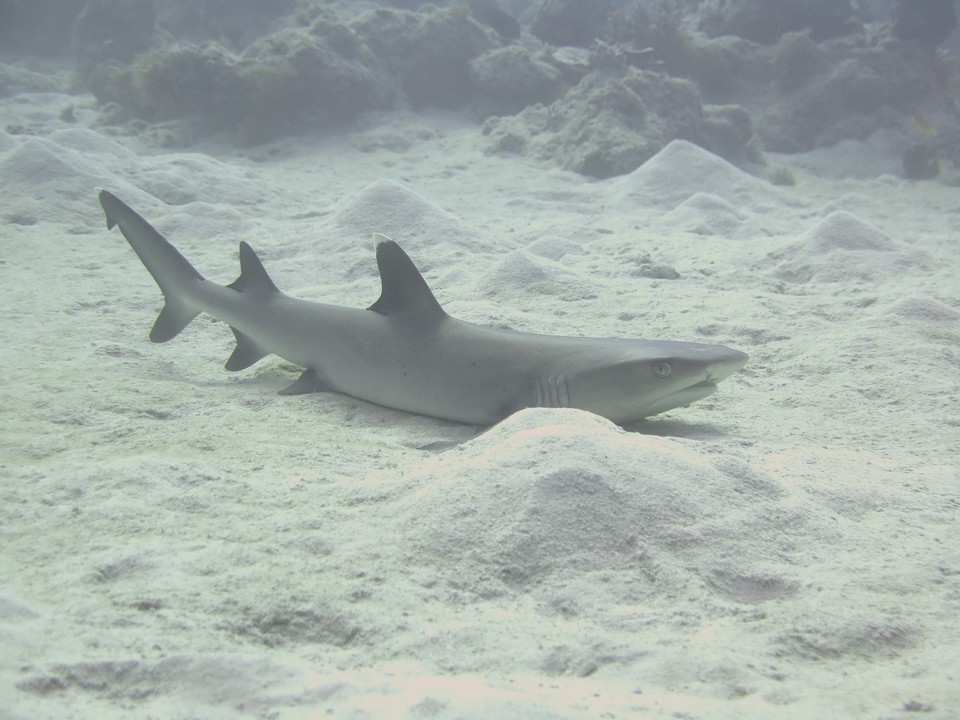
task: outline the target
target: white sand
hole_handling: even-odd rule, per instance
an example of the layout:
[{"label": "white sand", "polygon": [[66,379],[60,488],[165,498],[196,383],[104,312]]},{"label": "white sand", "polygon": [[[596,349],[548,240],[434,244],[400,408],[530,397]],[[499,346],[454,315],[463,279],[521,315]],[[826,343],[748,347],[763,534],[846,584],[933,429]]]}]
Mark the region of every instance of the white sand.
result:
[{"label": "white sand", "polygon": [[[829,151],[776,161],[796,168],[796,188],[775,188],[686,143],[676,143],[630,176],[598,182],[528,162],[483,156],[478,132],[453,118],[388,115],[334,138],[290,140],[246,152],[168,152],[91,130],[92,99],[37,94],[2,101],[0,117],[35,134],[0,135],[3,417],[0,522],[0,716],[12,718],[955,718],[960,710],[960,549],[957,532],[960,347],[960,200],[957,188],[896,180],[897,158],[881,143],[845,144],[835,168]],[[751,353],[751,363],[710,398],[625,430],[578,411],[525,410],[472,440],[474,429],[385,409],[339,395],[276,396],[299,371],[274,357],[236,375],[221,369],[234,344],[228,329],[204,316],[168,345],[151,345],[146,338],[162,299],[153,281],[118,233],[107,233],[94,192],[106,186],[152,221],[208,276],[228,283],[237,275],[236,243],[251,242],[281,289],[301,297],[365,308],[379,293],[370,232],[391,234],[411,254],[450,313],[468,320],[538,332],[716,341]],[[438,439],[468,441],[439,455],[415,448]],[[73,102],[80,122],[69,127],[57,118]]]}]

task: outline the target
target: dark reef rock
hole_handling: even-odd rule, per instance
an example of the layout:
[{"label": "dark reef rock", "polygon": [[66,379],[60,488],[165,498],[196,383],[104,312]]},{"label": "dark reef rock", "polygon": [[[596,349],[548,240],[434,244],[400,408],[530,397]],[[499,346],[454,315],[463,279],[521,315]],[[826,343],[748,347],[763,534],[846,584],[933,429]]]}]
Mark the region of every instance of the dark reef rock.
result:
[{"label": "dark reef rock", "polygon": [[470,64],[470,71],[476,90],[475,106],[482,116],[515,114],[527,106],[539,103],[550,103],[558,97],[564,88],[561,72],[553,65],[539,58],[528,48],[518,45],[512,45],[492,50],[472,60]]},{"label": "dark reef rock", "polygon": [[278,19],[294,8],[294,0],[277,0],[267,3],[262,0],[144,0],[86,0],[86,6],[77,19],[73,30],[74,46],[79,76],[85,81],[97,65],[111,60],[123,64],[132,62],[135,57],[157,47],[168,46],[175,42],[198,46],[212,41],[232,51],[240,52],[255,40],[277,29],[274,25]]},{"label": "dark reef rock", "polygon": [[309,28],[287,28],[258,40],[237,56],[216,43],[176,45],[139,56],[130,66],[113,62],[102,64],[91,74],[90,87],[100,102],[115,102],[132,115],[152,121],[180,118],[199,118],[210,130],[238,130],[242,142],[253,142],[309,127],[319,127],[350,118],[365,110],[386,105],[386,96],[369,67],[376,58],[350,28],[338,23],[318,18]]},{"label": "dark reef rock", "polygon": [[507,40],[515,40],[521,38],[521,27],[519,22],[502,8],[496,0],[467,0],[467,4],[473,17],[480,23],[490,26],[503,38]]},{"label": "dark reef rock", "polygon": [[244,105],[255,109],[255,113],[247,122],[247,130],[259,136],[272,136],[287,129],[296,130],[306,127],[319,127],[349,119],[366,110],[387,106],[387,98],[371,68],[375,61],[371,51],[350,28],[335,22],[318,20],[309,29],[289,28],[269,35],[255,42],[244,52],[236,66],[237,77],[244,94]]},{"label": "dark reef rock", "polygon": [[919,144],[910,147],[902,153],[902,165],[904,177],[908,179],[931,179],[937,177],[940,171],[938,158],[935,151],[928,144]]},{"label": "dark reef rock", "polygon": [[213,43],[200,46],[182,45],[141,55],[132,65],[111,61],[98,65],[89,78],[90,89],[101,103],[115,102],[133,116],[153,121],[208,114],[228,118],[239,106],[242,93],[232,57],[225,49]]},{"label": "dark reef rock", "polygon": [[[629,67],[621,79],[593,72],[566,95],[549,106],[540,105],[529,107],[517,116],[492,118],[483,125],[490,152],[528,154],[557,162],[568,169],[593,177],[606,178],[631,172],[674,139],[686,139],[705,147],[737,153],[750,140],[749,117],[744,113],[727,109],[716,112],[711,121],[706,120],[695,85],[691,82]],[[722,141],[715,142],[711,136],[711,122],[719,137]]]},{"label": "dark reef rock", "polygon": [[468,65],[471,60],[496,46],[496,34],[480,26],[470,15],[465,5],[452,8],[427,12],[412,12],[400,10],[379,9],[357,20],[353,27],[373,50],[383,66],[396,76],[407,99],[416,107],[427,105],[455,107],[466,103],[471,85]]},{"label": "dark reef rock", "polygon": [[808,30],[816,40],[839,37],[851,31],[857,24],[855,9],[852,0],[705,0],[701,12],[701,29],[711,36],[732,35],[763,44],[774,44],[784,33]]},{"label": "dark reef rock", "polygon": [[683,49],[683,61],[677,71],[695,81],[704,98],[709,102],[723,103],[745,102],[755,95],[758,89],[767,86],[772,79],[769,56],[766,49],[746,40],[733,36],[710,38],[700,32],[691,32],[686,40]]},{"label": "dark reef rock", "polygon": [[704,129],[707,139],[706,145],[713,153],[733,162],[746,161],[759,162],[758,152],[751,143],[754,137],[754,128],[749,112],[742,107],[735,105],[705,105],[703,109],[704,121]]},{"label": "dark reef rock", "polygon": [[416,10],[425,4],[422,0],[384,0],[386,4],[393,8],[411,11]]},{"label": "dark reef rock", "polygon": [[752,101],[758,108],[757,131],[766,149],[781,152],[804,152],[814,148],[828,146],[845,139],[864,139],[879,129],[901,126],[903,118],[910,118],[926,100],[944,92],[946,69],[924,46],[900,42],[881,33],[877,35],[832,41],[818,45],[817,71],[797,80],[794,90],[784,95],[778,92],[764,108],[760,95]]},{"label": "dark reef rock", "polygon": [[[597,178],[630,172],[673,138],[688,139],[736,163],[757,160],[757,148],[796,153],[850,139],[862,139],[881,129],[909,130],[914,115],[930,118],[936,130],[913,132],[903,146],[924,142],[936,152],[948,177],[950,164],[960,158],[960,111],[952,101],[956,81],[948,53],[933,50],[957,24],[953,0],[891,0],[894,15],[887,24],[866,23],[861,0],[435,0],[203,0],[74,0],[74,43],[79,78],[109,110],[103,121],[163,121],[171,133],[223,131],[246,143],[347,122],[367,110],[402,107],[468,110],[488,119],[483,129],[490,152],[526,153]],[[35,76],[0,71],[0,93],[38,86]],[[44,19],[31,3],[0,0],[7,17]],[[60,24],[67,5],[51,0]],[[524,34],[514,17],[519,17],[532,32]]]},{"label": "dark reef rock", "polygon": [[88,0],[74,27],[74,48],[79,76],[85,80],[97,65],[109,61],[128,64],[137,55],[148,51],[153,45],[155,36],[156,14],[153,4],[150,0]]},{"label": "dark reef rock", "polygon": [[296,6],[296,0],[202,0],[154,0],[158,25],[165,31],[182,41],[200,42],[215,41],[228,44],[233,49],[240,51],[256,40],[277,29],[274,25],[279,19],[293,11]]},{"label": "dark reef rock", "polygon": [[892,10],[893,34],[900,40],[920,43],[934,47],[945,41],[957,27],[956,5],[955,0],[896,0]]},{"label": "dark reef rock", "polygon": [[694,23],[695,13],[689,0],[647,0],[646,2],[629,4],[611,14],[608,21],[605,41],[638,50],[644,49],[650,51],[655,58],[662,63],[668,72],[682,71],[685,58],[685,44]]},{"label": "dark reef rock", "polygon": [[532,34],[541,40],[555,45],[567,45],[585,47],[599,37],[613,6],[610,0],[542,0],[535,13],[530,30]]},{"label": "dark reef rock", "polygon": [[[366,110],[394,106],[406,101],[415,106],[459,107],[467,103],[476,79],[481,87],[491,79],[470,69],[470,61],[497,46],[495,31],[478,25],[465,6],[417,12],[380,8],[347,22],[321,5],[313,11],[306,6],[283,27],[255,40],[239,54],[219,42],[173,43],[146,53],[144,46],[157,42],[151,14],[108,15],[113,23],[108,33],[97,32],[99,13],[90,13],[77,33],[86,38],[88,71],[84,74],[91,90],[102,103],[116,103],[131,116],[156,121],[180,118],[197,119],[208,130],[234,130],[245,143],[264,140],[288,132],[326,126],[349,119]],[[127,25],[137,28],[136,41],[121,49],[101,38],[117,37]],[[91,5],[115,6],[117,0],[94,0]],[[490,94],[501,103],[506,94]],[[512,78],[527,91],[517,75]],[[144,3],[128,4],[143,9]]]},{"label": "dark reef rock", "polygon": [[827,62],[824,51],[810,38],[809,31],[785,33],[775,47],[773,65],[775,79],[781,91],[788,92],[796,89],[812,78],[826,69]]}]

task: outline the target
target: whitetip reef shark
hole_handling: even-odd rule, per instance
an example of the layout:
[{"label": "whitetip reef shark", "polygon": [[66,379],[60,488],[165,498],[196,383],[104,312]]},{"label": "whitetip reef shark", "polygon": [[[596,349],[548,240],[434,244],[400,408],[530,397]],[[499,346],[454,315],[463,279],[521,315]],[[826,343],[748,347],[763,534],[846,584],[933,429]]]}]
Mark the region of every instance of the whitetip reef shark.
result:
[{"label": "whitetip reef shark", "polygon": [[443,310],[415,265],[397,243],[380,234],[373,235],[382,288],[380,298],[366,310],[294,299],[278,290],[252,248],[244,241],[239,245],[240,278],[226,287],[203,277],[156,229],[108,190],[98,192],[109,230],[117,226],[161,288],[166,302],[149,335],[154,343],[174,338],[202,311],[230,325],[238,344],[224,366],[231,371],[243,370],[272,353],[306,369],[281,395],[334,390],[378,405],[472,425],[493,425],[521,408],[579,408],[623,424],[688,404],[714,393],[718,382],[742,368],[749,358],[745,353],[719,345],[672,341],[552,336],[485,327],[453,318]]}]

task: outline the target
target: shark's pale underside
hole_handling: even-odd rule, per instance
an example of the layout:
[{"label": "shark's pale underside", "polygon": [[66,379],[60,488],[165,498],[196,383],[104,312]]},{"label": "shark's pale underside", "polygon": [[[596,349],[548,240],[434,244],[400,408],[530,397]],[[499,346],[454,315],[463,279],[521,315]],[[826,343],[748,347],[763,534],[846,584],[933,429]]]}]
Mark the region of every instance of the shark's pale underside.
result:
[{"label": "shark's pale underside", "polygon": [[277,289],[250,245],[240,242],[241,277],[227,287],[206,279],[153,227],[118,198],[103,189],[99,195],[109,229],[117,225],[162,290],[166,302],[149,336],[154,343],[173,339],[202,311],[230,325],[238,342],[225,367],[232,371],[244,369],[272,353],[306,369],[282,395],[332,390],[384,406],[469,424],[488,425],[526,407],[568,407],[586,410],[621,424],[701,400],[716,390],[716,383],[742,368],[748,355],[720,345],[640,339],[607,339],[530,334],[476,325],[450,317],[441,307],[412,261],[396,243],[382,235],[374,235],[382,288],[381,297],[367,310],[293,299]]}]

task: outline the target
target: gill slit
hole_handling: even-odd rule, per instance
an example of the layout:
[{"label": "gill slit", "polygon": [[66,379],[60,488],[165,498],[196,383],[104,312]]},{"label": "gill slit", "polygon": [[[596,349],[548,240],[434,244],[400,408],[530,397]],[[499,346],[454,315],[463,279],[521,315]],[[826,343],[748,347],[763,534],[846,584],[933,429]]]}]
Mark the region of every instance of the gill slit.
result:
[{"label": "gill slit", "polygon": [[565,408],[570,406],[569,390],[566,374],[538,376],[535,386],[535,407]]}]

